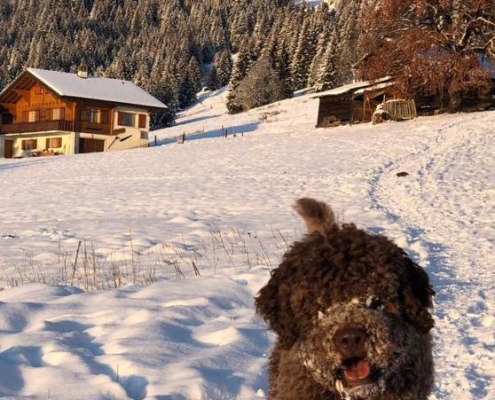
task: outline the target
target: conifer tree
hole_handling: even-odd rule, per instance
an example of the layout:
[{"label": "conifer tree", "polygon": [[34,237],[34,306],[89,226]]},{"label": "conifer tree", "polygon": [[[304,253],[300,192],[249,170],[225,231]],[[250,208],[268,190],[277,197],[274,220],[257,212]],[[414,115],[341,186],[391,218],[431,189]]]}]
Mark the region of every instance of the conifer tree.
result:
[{"label": "conifer tree", "polygon": [[177,85],[174,76],[165,70],[164,66],[157,66],[154,78],[156,83],[155,83],[149,88],[150,92],[154,96],[168,107],[167,110],[153,113],[151,124],[152,129],[156,129],[173,125],[175,122],[176,115],[179,105],[177,90],[176,89]]},{"label": "conifer tree", "polygon": [[284,90],[282,82],[272,67],[270,62],[267,58],[263,57],[253,64],[252,68],[250,69],[245,78],[241,81],[236,89],[236,102],[243,111],[275,102],[284,98]]},{"label": "conifer tree", "polygon": [[[342,5],[344,6],[338,11],[337,16],[338,25],[337,30],[338,35],[337,64],[339,68],[339,80],[344,83],[348,83],[352,81],[353,77],[352,72],[352,67],[360,58],[358,46],[362,30],[359,24],[362,13],[362,6],[363,0],[352,0]],[[365,12],[364,16],[368,17]]]},{"label": "conifer tree", "polygon": [[190,76],[186,74],[181,81],[178,87],[178,93],[179,109],[183,109],[189,106],[194,103],[196,99],[196,94],[198,92],[194,89],[195,85]]},{"label": "conifer tree", "polygon": [[320,32],[318,36],[315,53],[308,72],[308,86],[314,86],[318,80],[318,76],[322,67],[325,62],[325,54],[328,50],[328,46],[336,46],[336,42],[330,43],[336,32],[336,28],[334,12],[330,10],[327,4],[324,2],[317,12],[315,25],[319,28]]},{"label": "conifer tree", "polygon": [[196,58],[193,55],[189,61],[187,69],[187,74],[189,78],[192,83],[192,90],[193,90],[195,94],[201,90],[202,86],[202,75],[200,69],[199,64]]},{"label": "conifer tree", "polygon": [[324,55],[328,49],[332,26],[328,25],[323,28],[325,29],[319,34],[318,43],[316,47],[316,51],[310,66],[308,73],[308,86],[314,87],[317,80],[317,76],[319,72],[324,61]]},{"label": "conifer tree", "polygon": [[218,76],[217,69],[215,65],[213,65],[209,75],[207,85],[208,89],[212,90],[216,90],[220,88],[221,87],[220,80]]},{"label": "conifer tree", "polygon": [[279,22],[275,26],[278,31],[274,31],[272,39],[273,43],[269,43],[270,47],[265,55],[269,57],[272,61],[272,65],[280,78],[284,85],[284,98],[290,98],[293,94],[293,89],[291,73],[291,61],[290,44],[292,40],[292,31],[294,24],[293,20],[297,14],[295,10],[298,10],[293,5],[286,8],[279,14]]},{"label": "conifer tree", "polygon": [[330,39],[316,73],[315,81],[313,85],[316,91],[324,91],[342,85],[342,81],[340,79],[340,75],[338,71],[337,58],[337,36],[335,32],[332,32]]},{"label": "conifer tree", "polygon": [[298,90],[306,87],[308,82],[308,75],[311,63],[315,55],[317,38],[317,32],[311,25],[311,19],[305,19],[301,32],[299,34],[299,39],[296,50],[291,65],[291,73],[294,90]]},{"label": "conifer tree", "polygon": [[241,8],[242,12],[238,13],[236,17],[232,22],[229,36],[230,36],[232,47],[233,52],[237,52],[237,50],[245,47],[246,43],[246,38],[250,37],[253,30],[253,17],[254,13],[250,5],[243,2],[235,3],[235,7]]},{"label": "conifer tree", "polygon": [[259,15],[255,25],[254,30],[252,37],[252,50],[255,54],[259,55],[264,46],[266,42],[266,38],[269,32],[271,27],[271,23],[268,18],[268,14],[262,13]]},{"label": "conifer tree", "polygon": [[218,77],[220,87],[226,86],[229,83],[232,73],[233,64],[231,54],[226,50],[221,50],[215,57],[215,65]]},{"label": "conifer tree", "polygon": [[226,105],[229,113],[236,113],[242,111],[242,108],[236,100],[236,90],[239,83],[246,75],[248,71],[252,64],[252,60],[250,51],[246,48],[242,48],[237,55],[237,59],[234,65],[230,81],[229,80],[228,90],[227,101]]}]

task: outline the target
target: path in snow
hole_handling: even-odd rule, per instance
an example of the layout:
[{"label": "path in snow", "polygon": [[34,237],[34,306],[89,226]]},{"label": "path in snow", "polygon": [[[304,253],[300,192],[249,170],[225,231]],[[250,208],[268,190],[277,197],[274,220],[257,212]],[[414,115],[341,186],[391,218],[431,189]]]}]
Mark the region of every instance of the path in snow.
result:
[{"label": "path in snow", "polygon": [[[495,231],[493,220],[495,205],[494,171],[490,171],[495,145],[495,134],[491,125],[492,113],[487,113],[446,122],[437,131],[436,143],[391,162],[377,171],[371,182],[370,194],[373,207],[384,212],[388,219],[400,224],[409,237],[410,247],[417,251],[420,262],[430,272],[437,294],[435,301],[435,312],[437,323],[435,332],[437,381],[436,398],[451,398],[452,393],[461,390],[466,393],[465,399],[493,398],[495,383],[492,379],[495,363],[494,310],[489,309],[495,302],[495,273],[492,265],[487,265],[487,261],[493,258]],[[474,132],[469,128],[474,119],[486,119],[485,130]],[[466,254],[462,251],[470,241],[475,241],[478,248],[478,255]],[[403,171],[408,172],[408,177],[398,178],[396,174]],[[452,371],[448,376],[443,371]]]}]

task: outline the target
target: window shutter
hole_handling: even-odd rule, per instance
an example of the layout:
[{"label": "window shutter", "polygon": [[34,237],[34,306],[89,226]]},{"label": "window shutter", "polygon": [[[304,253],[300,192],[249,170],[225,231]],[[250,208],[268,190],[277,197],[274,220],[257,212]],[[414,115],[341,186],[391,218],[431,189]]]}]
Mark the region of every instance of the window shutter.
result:
[{"label": "window shutter", "polygon": [[120,125],[124,125],[124,114],[122,112],[118,112],[118,124]]},{"label": "window shutter", "polygon": [[146,115],[143,114],[139,114],[139,128],[145,128],[146,126]]},{"label": "window shutter", "polygon": [[102,124],[107,124],[109,122],[108,119],[108,110],[101,110],[100,117],[101,115],[100,122]]},{"label": "window shutter", "polygon": [[30,121],[28,122],[35,122],[39,121],[39,114],[40,116],[39,110],[34,110],[30,112]]}]

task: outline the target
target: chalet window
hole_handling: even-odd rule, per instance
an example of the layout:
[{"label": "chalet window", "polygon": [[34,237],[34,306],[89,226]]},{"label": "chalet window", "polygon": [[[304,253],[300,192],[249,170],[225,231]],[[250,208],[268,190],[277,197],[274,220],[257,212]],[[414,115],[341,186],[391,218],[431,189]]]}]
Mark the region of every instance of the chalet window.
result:
[{"label": "chalet window", "polygon": [[87,122],[98,123],[99,121],[99,110],[93,109],[87,109],[85,115],[85,121]]},{"label": "chalet window", "polygon": [[34,122],[39,121],[39,110],[33,110],[31,111],[24,111],[23,114],[23,122]]},{"label": "chalet window", "polygon": [[132,113],[124,112],[118,112],[118,124],[122,126],[127,126],[134,127],[135,125],[135,119],[136,115]]},{"label": "chalet window", "polygon": [[85,121],[88,122],[92,123],[107,124],[108,122],[108,110],[90,109],[86,109],[85,117]]},{"label": "chalet window", "polygon": [[138,127],[141,128],[146,128],[146,115],[144,114],[139,114]]},{"label": "chalet window", "polygon": [[39,111],[35,110],[37,111],[30,111],[29,114],[29,122],[34,122],[39,120]]},{"label": "chalet window", "polygon": [[63,120],[65,117],[65,109],[63,108],[55,108],[50,110],[51,112],[51,119],[54,120]]},{"label": "chalet window", "polygon": [[37,139],[24,139],[26,140],[22,140],[21,144],[22,150],[30,150],[37,149]]},{"label": "chalet window", "polygon": [[63,120],[65,116],[65,109],[63,108],[55,108],[51,109],[40,109],[39,112],[39,120],[42,121],[59,120]]},{"label": "chalet window", "polygon": [[53,138],[47,138],[46,140],[46,144],[45,148],[49,149],[50,148],[61,148],[62,146],[62,138],[60,137],[55,137]]}]

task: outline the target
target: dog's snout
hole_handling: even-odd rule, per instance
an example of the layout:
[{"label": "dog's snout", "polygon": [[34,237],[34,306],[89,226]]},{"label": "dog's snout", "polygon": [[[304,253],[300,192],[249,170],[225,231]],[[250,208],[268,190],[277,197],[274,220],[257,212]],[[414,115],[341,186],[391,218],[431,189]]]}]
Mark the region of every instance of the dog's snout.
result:
[{"label": "dog's snout", "polygon": [[359,328],[347,328],[337,331],[333,339],[334,342],[337,348],[342,354],[347,355],[355,355],[359,354],[364,353],[366,349],[366,345],[367,335],[363,329]]}]

